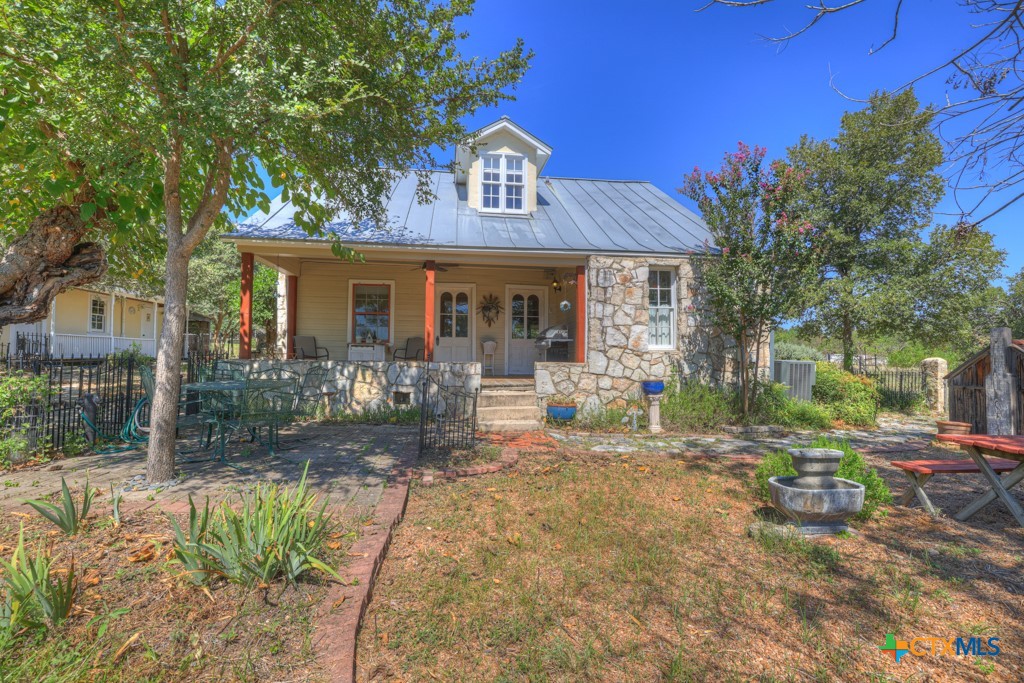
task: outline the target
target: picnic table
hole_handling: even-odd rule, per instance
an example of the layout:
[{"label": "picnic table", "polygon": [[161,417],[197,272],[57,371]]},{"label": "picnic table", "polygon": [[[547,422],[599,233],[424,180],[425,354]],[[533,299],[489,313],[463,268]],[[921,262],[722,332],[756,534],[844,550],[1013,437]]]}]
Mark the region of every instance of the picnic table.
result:
[{"label": "picnic table", "polygon": [[[956,444],[970,456],[990,485],[990,489],[955,515],[956,520],[965,521],[981,509],[998,498],[1008,509],[1020,526],[1024,526],[1024,509],[1010,492],[1011,488],[1024,480],[1024,436],[962,435],[941,434],[936,437],[939,441]],[[1011,460],[1020,463],[1004,477],[1000,477],[993,469],[989,459]]]}]

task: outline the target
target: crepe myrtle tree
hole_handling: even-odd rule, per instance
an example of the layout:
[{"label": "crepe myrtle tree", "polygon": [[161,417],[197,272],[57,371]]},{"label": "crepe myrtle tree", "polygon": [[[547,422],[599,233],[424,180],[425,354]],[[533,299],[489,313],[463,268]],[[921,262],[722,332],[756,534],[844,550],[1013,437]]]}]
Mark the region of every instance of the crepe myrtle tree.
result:
[{"label": "crepe myrtle tree", "polygon": [[[0,261],[0,324],[44,318],[54,296],[65,288],[97,279],[107,265],[103,248],[132,250],[153,242],[164,248],[165,324],[160,338],[147,470],[150,482],[174,477],[174,448],[189,259],[212,228],[226,229],[228,217],[270,207],[260,172],[262,168],[296,207],[295,223],[314,235],[339,208],[382,227],[381,199],[398,173],[437,166],[430,150],[465,138],[461,119],[480,107],[500,102],[523,75],[530,59],[520,41],[491,59],[463,57],[458,46],[465,35],[454,25],[473,8],[468,0],[432,3],[409,0],[28,0],[6,4],[0,15],[0,185],[5,252]],[[420,174],[420,199],[430,194],[425,175]],[[352,251],[335,242],[334,254],[352,258]]]},{"label": "crepe myrtle tree", "polygon": [[786,319],[799,313],[809,284],[813,282],[817,271],[815,238],[818,230],[805,218],[804,175],[782,161],[765,162],[765,148],[749,146],[741,142],[736,152],[727,153],[720,170],[703,172],[697,167],[685,179],[681,192],[697,204],[712,236],[713,246],[709,244],[709,255],[699,260],[698,269],[706,289],[716,324],[736,341],[740,384],[740,406],[744,418],[750,415],[759,384],[757,373],[764,344],[771,329]]}]

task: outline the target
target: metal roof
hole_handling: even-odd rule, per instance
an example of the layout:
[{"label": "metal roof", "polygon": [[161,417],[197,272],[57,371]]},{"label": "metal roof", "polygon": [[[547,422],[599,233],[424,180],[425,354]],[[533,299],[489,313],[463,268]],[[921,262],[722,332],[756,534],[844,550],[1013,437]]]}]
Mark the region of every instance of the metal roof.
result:
[{"label": "metal roof", "polygon": [[[499,249],[668,254],[705,252],[712,238],[703,220],[648,182],[540,177],[537,190],[537,210],[524,216],[482,213],[467,206],[465,185],[457,185],[451,172],[435,171],[430,173],[430,185],[437,199],[425,205],[416,201],[416,177],[413,173],[397,180],[387,200],[388,227],[382,228],[356,223],[341,213],[325,228],[344,242],[463,249]],[[227,239],[315,240],[293,222],[293,205],[274,199],[268,213],[257,213],[237,226]]]}]

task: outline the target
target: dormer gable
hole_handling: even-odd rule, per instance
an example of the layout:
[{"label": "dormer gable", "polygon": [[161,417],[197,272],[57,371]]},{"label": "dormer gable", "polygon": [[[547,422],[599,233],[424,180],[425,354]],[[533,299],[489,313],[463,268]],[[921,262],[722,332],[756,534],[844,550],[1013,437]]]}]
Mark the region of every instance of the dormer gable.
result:
[{"label": "dormer gable", "polygon": [[466,143],[457,147],[455,182],[466,186],[467,206],[480,212],[513,215],[526,215],[536,210],[537,180],[552,151],[550,147],[507,117],[507,115],[473,133]]}]

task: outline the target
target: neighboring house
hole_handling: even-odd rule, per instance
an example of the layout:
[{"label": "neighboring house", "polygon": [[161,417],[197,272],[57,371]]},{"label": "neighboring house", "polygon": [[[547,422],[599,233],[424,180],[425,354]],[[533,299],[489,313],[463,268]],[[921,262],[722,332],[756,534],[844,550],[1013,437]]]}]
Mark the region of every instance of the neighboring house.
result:
[{"label": "neighboring house", "polygon": [[156,340],[162,328],[164,306],[162,297],[146,297],[117,288],[96,286],[68,290],[57,296],[46,319],[35,323],[17,324],[5,327],[0,333],[0,344],[12,355],[20,354],[65,359],[84,357],[97,357],[137,346],[143,354],[154,356],[156,352]]},{"label": "neighboring house", "polygon": [[[242,253],[243,303],[251,289],[253,260],[279,271],[279,319],[289,355],[295,334],[314,336],[334,360],[350,362],[382,376],[383,391],[353,390],[375,400],[390,400],[414,390],[414,374],[392,368],[392,359],[420,337],[424,358],[468,374],[530,378],[540,399],[557,392],[577,396],[587,408],[618,402],[639,390],[640,380],[667,378],[674,372],[718,382],[732,381],[733,364],[724,338],[708,324],[696,271],[696,259],[709,252],[710,234],[702,220],[649,182],[549,177],[541,175],[553,148],[505,117],[473,134],[472,145],[456,150],[456,172],[430,171],[430,187],[437,198],[426,204],[417,203],[415,175],[399,178],[387,200],[388,226],[384,229],[355,224],[342,214],[328,229],[365,256],[365,263],[344,264],[332,255],[329,240],[311,238],[293,222],[293,206],[275,199],[269,212],[256,214],[226,236]],[[242,306],[242,357],[251,342],[251,313]],[[488,303],[501,305],[500,315],[485,315]],[[417,367],[415,362],[399,361],[400,367]]]}]

